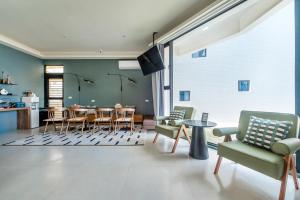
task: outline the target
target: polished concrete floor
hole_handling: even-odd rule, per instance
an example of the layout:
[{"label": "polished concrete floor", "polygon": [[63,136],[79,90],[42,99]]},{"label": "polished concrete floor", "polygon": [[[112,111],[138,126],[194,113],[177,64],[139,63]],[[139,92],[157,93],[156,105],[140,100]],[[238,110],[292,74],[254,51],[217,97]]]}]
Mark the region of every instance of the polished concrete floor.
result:
[{"label": "polished concrete floor", "polygon": [[[195,200],[204,199],[215,200],[219,199],[230,200],[250,200],[255,199],[260,200],[277,199],[280,183],[272,179],[227,160],[223,160],[219,176],[214,176],[213,171],[217,156],[214,150],[209,150],[210,158],[204,161],[195,160],[188,156],[189,147],[186,141],[181,141],[175,154],[166,153],[171,150],[173,140],[160,136],[157,144],[152,144],[153,133],[148,133],[147,141],[145,146],[109,147],[99,146],[53,147],[34,147],[0,146],[0,199],[7,200],[88,200],[92,199],[115,200],[119,199],[138,200]],[[3,143],[15,138],[27,136],[30,132],[37,133],[37,130],[0,134],[0,142]],[[291,176],[289,179],[286,200],[300,199],[300,191],[295,192]]]}]

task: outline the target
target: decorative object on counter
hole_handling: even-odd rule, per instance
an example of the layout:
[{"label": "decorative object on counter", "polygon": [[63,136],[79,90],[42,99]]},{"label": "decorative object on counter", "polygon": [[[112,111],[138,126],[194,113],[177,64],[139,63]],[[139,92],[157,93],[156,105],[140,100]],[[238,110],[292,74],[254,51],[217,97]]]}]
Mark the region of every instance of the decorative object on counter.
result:
[{"label": "decorative object on counter", "polygon": [[3,95],[8,95],[8,91],[7,90],[3,88],[4,89],[0,89],[0,94]]},{"label": "decorative object on counter", "polygon": [[34,93],[30,90],[26,90],[23,92],[23,96],[26,97],[37,97],[35,93]]},{"label": "decorative object on counter", "polygon": [[2,71],[1,74],[0,84],[13,85],[17,85],[14,83],[13,82],[10,75],[8,73],[6,76],[4,71]]},{"label": "decorative object on counter", "polygon": [[2,73],[0,81],[1,84],[4,83],[4,71],[2,71]]},{"label": "decorative object on counter", "polygon": [[24,108],[25,107],[25,103],[23,102],[11,102],[9,103],[11,108]]}]

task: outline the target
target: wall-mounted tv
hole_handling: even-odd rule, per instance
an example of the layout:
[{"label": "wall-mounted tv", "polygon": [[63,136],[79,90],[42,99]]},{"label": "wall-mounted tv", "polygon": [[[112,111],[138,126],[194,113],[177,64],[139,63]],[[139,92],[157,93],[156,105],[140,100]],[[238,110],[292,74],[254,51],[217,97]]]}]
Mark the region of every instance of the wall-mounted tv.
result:
[{"label": "wall-mounted tv", "polygon": [[144,75],[144,76],[161,70],[164,69],[164,65],[163,62],[162,57],[159,51],[158,46],[155,46],[153,47],[143,54],[141,55],[137,58],[141,68]]}]

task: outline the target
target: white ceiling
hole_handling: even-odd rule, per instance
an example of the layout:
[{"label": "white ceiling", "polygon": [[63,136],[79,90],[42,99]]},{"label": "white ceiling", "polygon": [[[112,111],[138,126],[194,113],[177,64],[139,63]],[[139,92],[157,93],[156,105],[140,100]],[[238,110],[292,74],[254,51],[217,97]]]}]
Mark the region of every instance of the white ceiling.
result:
[{"label": "white ceiling", "polygon": [[234,8],[220,16],[212,20],[200,27],[192,31],[180,38],[176,40],[175,39],[174,48],[176,55],[181,55],[204,48],[206,48],[211,45],[239,35],[256,26],[274,14],[279,10],[293,2],[292,0],[250,0]]},{"label": "white ceiling", "polygon": [[215,0],[2,0],[1,0],[0,1],[0,36],[22,44],[43,54],[56,55],[62,52],[72,54],[84,54],[89,55],[91,52],[98,53],[101,48],[103,53],[132,55],[147,49],[149,43],[152,39],[152,32],[157,31],[161,35],[170,30],[183,21],[200,11]]}]

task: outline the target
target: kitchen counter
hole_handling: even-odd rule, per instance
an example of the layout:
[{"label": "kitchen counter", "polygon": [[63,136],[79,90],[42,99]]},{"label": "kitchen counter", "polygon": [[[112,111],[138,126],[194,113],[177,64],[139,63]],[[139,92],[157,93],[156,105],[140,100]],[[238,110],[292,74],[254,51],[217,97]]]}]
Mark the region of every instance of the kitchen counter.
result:
[{"label": "kitchen counter", "polygon": [[30,108],[28,107],[24,107],[22,108],[0,108],[0,134],[1,132],[5,132],[12,131],[18,129],[29,129],[30,127]]},{"label": "kitchen counter", "polygon": [[6,112],[13,111],[17,111],[30,110],[30,108],[28,107],[24,107],[22,108],[0,108],[0,112]]}]

